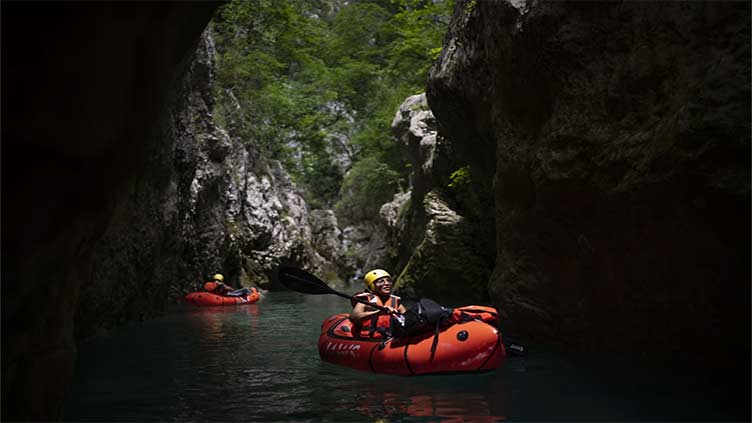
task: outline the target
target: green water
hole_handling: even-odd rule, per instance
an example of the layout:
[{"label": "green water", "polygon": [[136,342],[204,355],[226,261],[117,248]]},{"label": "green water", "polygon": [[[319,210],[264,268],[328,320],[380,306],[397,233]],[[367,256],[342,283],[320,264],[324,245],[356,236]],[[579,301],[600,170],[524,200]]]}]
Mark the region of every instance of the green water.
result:
[{"label": "green water", "polygon": [[271,292],[254,305],[209,308],[177,307],[161,318],[127,326],[80,346],[77,374],[64,409],[65,421],[313,421],[332,421],[479,422],[535,420],[558,421],[749,421],[749,390],[743,374],[733,384],[722,377],[700,376],[693,372],[640,367],[611,357],[564,354],[531,345],[528,357],[509,357],[501,369],[481,374],[404,377],[369,374],[321,362],[316,348],[321,322],[330,315],[348,310],[348,301],[334,296],[310,296],[289,292]]}]

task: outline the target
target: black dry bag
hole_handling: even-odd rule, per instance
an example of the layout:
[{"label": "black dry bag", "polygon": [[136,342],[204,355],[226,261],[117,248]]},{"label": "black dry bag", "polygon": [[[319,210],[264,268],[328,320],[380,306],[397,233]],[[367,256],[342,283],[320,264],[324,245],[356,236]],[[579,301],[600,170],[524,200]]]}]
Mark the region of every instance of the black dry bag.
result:
[{"label": "black dry bag", "polygon": [[404,313],[402,323],[393,318],[393,326],[391,332],[396,337],[409,337],[417,334],[436,331],[441,324],[452,314],[452,310],[442,306],[434,301],[426,298],[423,298],[419,300]]}]

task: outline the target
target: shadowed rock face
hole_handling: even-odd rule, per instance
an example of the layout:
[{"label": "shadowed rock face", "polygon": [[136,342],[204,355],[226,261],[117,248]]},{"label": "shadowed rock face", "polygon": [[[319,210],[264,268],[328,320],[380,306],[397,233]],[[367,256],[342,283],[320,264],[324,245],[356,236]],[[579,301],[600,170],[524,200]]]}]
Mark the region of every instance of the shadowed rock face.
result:
[{"label": "shadowed rock face", "polygon": [[437,133],[436,121],[426,101],[425,93],[408,97],[399,108],[392,123],[392,130],[396,140],[405,146],[412,167],[410,199],[397,195],[394,201],[383,206],[380,213],[389,227],[392,245],[397,245],[399,276],[396,283],[400,294],[408,298],[429,297],[448,306],[488,302],[486,285],[494,262],[493,232],[487,229],[492,226],[492,213],[485,212],[482,206],[484,198],[474,195],[478,188],[470,176],[461,184],[450,179],[450,174],[468,163],[454,157],[451,141]]},{"label": "shadowed rock face", "polygon": [[124,189],[124,200],[119,203],[95,249],[91,275],[80,291],[75,323],[76,339],[82,339],[126,321],[151,317],[164,311],[167,303],[181,300],[187,292],[197,290],[213,273],[222,272],[226,283],[234,287],[255,285],[273,289],[273,271],[280,262],[293,262],[319,273],[332,267],[310,245],[312,234],[307,205],[279,162],[266,160],[252,143],[233,136],[215,123],[211,112],[214,101],[212,88],[215,71],[215,52],[210,30],[205,30],[186,72],[175,83],[175,88],[162,119],[148,135],[146,161],[138,170],[138,177],[131,180]]},{"label": "shadowed rock face", "polygon": [[218,4],[190,3],[140,4],[98,3],[48,5],[4,2],[2,13],[2,339],[2,416],[4,420],[55,419],[59,414],[65,389],[73,368],[75,356],[72,322],[81,283],[91,280],[93,250],[123,198],[123,192],[146,162],[147,141],[164,115],[165,105],[201,33]]},{"label": "shadowed rock face", "polygon": [[490,296],[507,314],[506,328],[531,336],[560,340],[581,349],[662,352],[680,357],[730,359],[722,364],[748,362],[749,355],[750,267],[750,4],[745,2],[619,2],[603,3],[458,1],[441,56],[431,72],[427,96],[440,127],[454,141],[453,150],[494,186],[496,233],[496,267],[490,281]]}]

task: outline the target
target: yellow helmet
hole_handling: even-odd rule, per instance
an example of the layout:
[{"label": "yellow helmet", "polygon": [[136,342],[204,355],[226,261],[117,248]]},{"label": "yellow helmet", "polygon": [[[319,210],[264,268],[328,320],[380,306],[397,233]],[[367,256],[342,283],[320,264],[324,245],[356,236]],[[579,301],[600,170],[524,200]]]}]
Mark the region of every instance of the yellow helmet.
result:
[{"label": "yellow helmet", "polygon": [[225,280],[224,279],[224,278],[222,274],[215,274],[213,278],[213,279],[221,281]]},{"label": "yellow helmet", "polygon": [[379,279],[383,277],[392,277],[389,273],[384,270],[380,269],[375,269],[370,271],[365,275],[364,279],[365,283],[369,290],[374,291],[374,282]]}]

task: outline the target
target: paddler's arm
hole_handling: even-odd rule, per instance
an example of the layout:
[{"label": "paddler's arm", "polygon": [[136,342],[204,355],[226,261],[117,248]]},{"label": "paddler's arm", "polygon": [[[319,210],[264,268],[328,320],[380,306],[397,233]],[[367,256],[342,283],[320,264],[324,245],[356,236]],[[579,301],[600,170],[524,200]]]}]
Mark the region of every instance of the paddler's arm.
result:
[{"label": "paddler's arm", "polygon": [[231,292],[235,290],[235,288],[226,284],[222,282],[220,282],[220,288],[221,292],[226,293]]},{"label": "paddler's arm", "polygon": [[371,316],[380,312],[380,310],[374,308],[361,303],[356,303],[348,318],[353,322],[358,322],[362,319],[366,317]]}]

